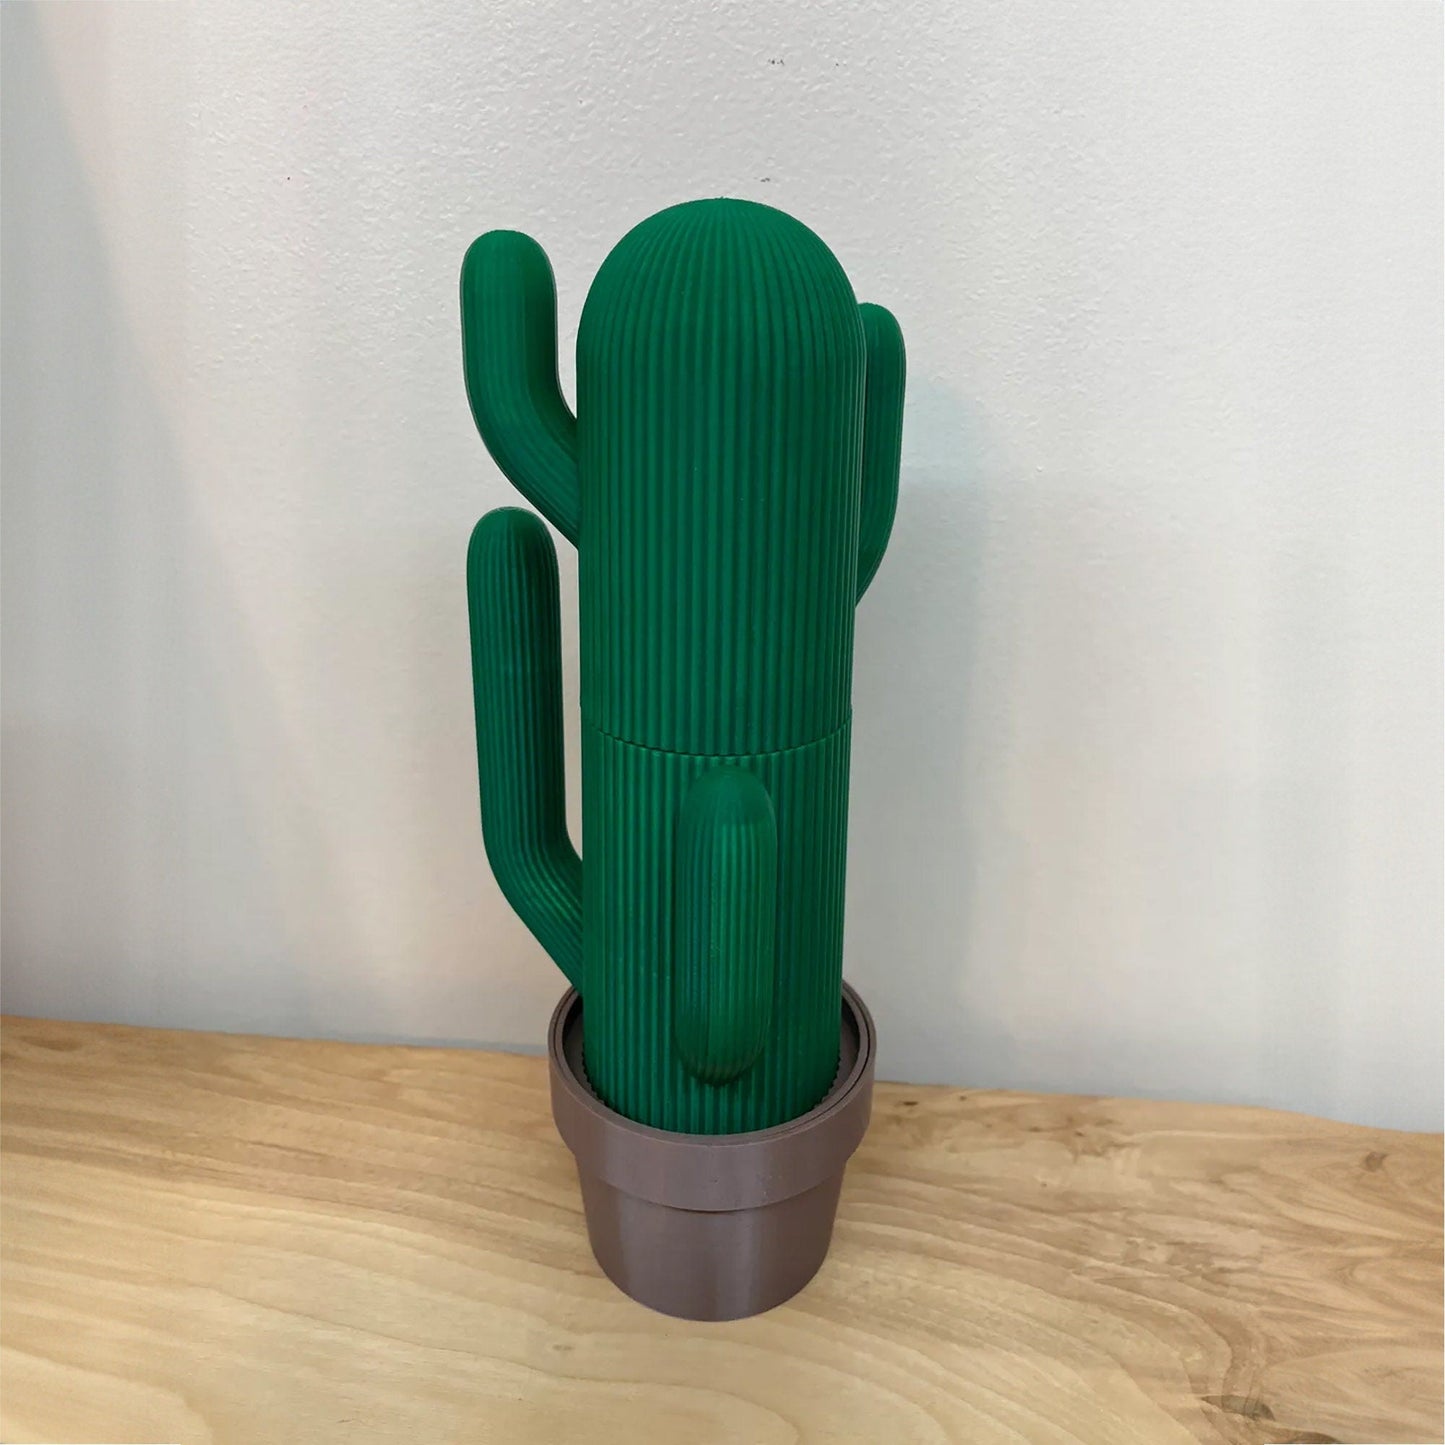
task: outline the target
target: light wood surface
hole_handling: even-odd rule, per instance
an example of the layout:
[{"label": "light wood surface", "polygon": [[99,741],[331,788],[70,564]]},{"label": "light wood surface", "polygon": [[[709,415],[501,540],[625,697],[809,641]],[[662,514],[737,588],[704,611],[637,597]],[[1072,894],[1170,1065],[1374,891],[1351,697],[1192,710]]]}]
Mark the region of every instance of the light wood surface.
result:
[{"label": "light wood surface", "polygon": [[478,1052],[311,1043],[8,1019],[3,1026],[3,1434],[5,1441],[444,1442],[740,1442],[1082,1442],[1439,1440],[1441,1436],[1441,1140],[1257,1110],[880,1085],[872,1128],[848,1173],[833,1252],[818,1279],[791,1304],[753,1321],[704,1326],[667,1320],[628,1302],[599,1273],[587,1249],[572,1162],[551,1127],[543,1060]]}]

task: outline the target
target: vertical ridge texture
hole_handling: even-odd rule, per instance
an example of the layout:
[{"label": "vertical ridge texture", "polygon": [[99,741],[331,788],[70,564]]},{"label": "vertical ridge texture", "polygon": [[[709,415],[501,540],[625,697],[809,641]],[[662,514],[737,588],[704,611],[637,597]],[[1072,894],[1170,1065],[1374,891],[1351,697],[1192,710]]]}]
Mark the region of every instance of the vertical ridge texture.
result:
[{"label": "vertical ridge texture", "polygon": [[[823,242],[794,218],[757,203],[720,199],[678,205],[635,226],[604,261],[584,306],[578,336],[576,429],[555,388],[555,297],[545,256],[517,233],[491,232],[469,252],[463,283],[469,393],[492,454],[563,533],[578,541],[583,730],[583,855],[580,983],[587,1069],[598,1094],[624,1115],[659,1128],[707,1133],[749,1131],[783,1122],[817,1105],[834,1079],[839,1038],[851,676],[855,599],[881,557],[893,516],[903,375],[901,335],[881,307],[861,312],[846,275]],[[482,576],[477,705],[488,849],[508,897],[575,982],[575,856],[564,838],[554,682],[555,625],[516,620],[555,608],[555,560],[545,607],[542,562],[513,523],[528,558]]]},{"label": "vertical ridge texture", "polygon": [[479,782],[484,836],[489,861],[506,898],[569,979],[580,986],[582,975],[582,866],[567,833],[562,725],[558,580],[555,552],[542,522],[522,509],[502,508],[489,513],[474,528],[467,565]]},{"label": "vertical ridge texture", "polygon": [[637,226],[606,259],[588,295],[578,341],[579,443],[586,486],[581,547],[583,716],[606,733],[642,745],[713,756],[787,748],[819,738],[842,725],[849,708],[862,440],[863,328],[853,291],[830,251],[806,227],[777,211],[745,202],[713,201],[675,207]]},{"label": "vertical ridge texture", "polygon": [[775,811],[766,790],[753,773],[737,767],[715,767],[703,773],[691,787],[681,810],[675,851],[673,1039],[683,1065],[695,1077],[714,1086],[730,1083],[754,1063],[765,1044],[771,1013],[776,953],[777,841]]},{"label": "vertical ridge texture", "polygon": [[890,535],[897,506],[906,369],[904,343],[897,321],[886,308],[867,302],[859,308],[865,336],[866,370],[858,561],[857,596],[863,595],[881,562]]},{"label": "vertical ridge texture", "polygon": [[850,728],[847,723],[833,734],[796,750],[731,757],[725,763],[752,772],[771,798],[776,818],[777,890],[776,953],[762,1050],[750,1069],[719,1086],[693,1075],[674,1044],[677,908],[672,877],[680,822],[693,783],[719,760],[637,747],[583,726],[584,932],[586,952],[583,992],[584,1051],[589,1079],[600,1096],[619,1112],[657,1127],[699,1133],[746,1131],[783,1122],[809,1110],[825,1096],[836,1071],[839,1041]]},{"label": "vertical ridge texture", "polygon": [[562,534],[575,543],[580,529],[580,487],[577,463],[576,423],[561,394],[557,372],[555,283],[550,264],[538,243],[518,232],[496,231],[483,235],[469,248],[462,267],[461,304],[464,370],[468,399],[481,436],[501,470]]}]

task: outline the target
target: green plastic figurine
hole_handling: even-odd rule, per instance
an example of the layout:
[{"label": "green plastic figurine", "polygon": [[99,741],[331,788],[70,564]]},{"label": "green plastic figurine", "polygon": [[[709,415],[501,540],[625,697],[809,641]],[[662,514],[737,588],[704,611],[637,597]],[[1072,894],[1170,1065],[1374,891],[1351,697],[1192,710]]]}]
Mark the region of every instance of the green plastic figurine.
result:
[{"label": "green plastic figurine", "polygon": [[469,247],[460,279],[466,386],[477,426],[496,463],[550,524],[579,548],[583,851],[579,859],[565,825],[557,563],[548,531],[530,511],[503,507],[479,521],[469,545],[468,578],[482,817],[487,854],[505,896],[582,996],[585,1069],[597,1096],[627,1118],[666,1130],[713,1134],[758,1130],[805,1114],[829,1092],[838,1065],[854,608],[880,563],[896,512],[905,368],[902,333],[887,309],[858,304],[846,275],[824,243],[796,219],[759,203],[715,198],[671,207],[633,228],[604,261],[584,305],[577,345],[577,417],[558,391],[554,276],[541,248],[520,232],[492,231]]}]

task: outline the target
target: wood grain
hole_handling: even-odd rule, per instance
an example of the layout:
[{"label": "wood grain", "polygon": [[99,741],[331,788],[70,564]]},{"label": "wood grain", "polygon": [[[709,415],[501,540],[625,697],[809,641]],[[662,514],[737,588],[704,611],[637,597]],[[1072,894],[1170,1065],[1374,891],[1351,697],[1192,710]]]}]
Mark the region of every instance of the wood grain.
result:
[{"label": "wood grain", "polygon": [[849,1170],[833,1253],[817,1281],[790,1305],[758,1319],[719,1326],[676,1323],[632,1305],[601,1277],[587,1249],[571,1161],[552,1129],[542,1060],[478,1052],[285,1041],[8,1019],[3,1028],[3,1434],[6,1441],[555,1442],[1083,1442],[1437,1440],[1441,1439],[1441,1140],[1249,1109],[881,1086],[871,1132]]}]

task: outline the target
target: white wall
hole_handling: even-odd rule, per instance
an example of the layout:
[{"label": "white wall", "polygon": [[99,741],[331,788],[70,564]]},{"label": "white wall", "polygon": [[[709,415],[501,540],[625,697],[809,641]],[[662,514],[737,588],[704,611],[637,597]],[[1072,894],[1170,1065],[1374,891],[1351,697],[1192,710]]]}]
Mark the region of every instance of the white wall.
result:
[{"label": "white wall", "polygon": [[[243,1030],[535,1046],[562,981],[501,900],[484,864],[475,801],[462,559],[474,518],[513,497],[473,433],[461,387],[455,288],[464,245],[483,228],[525,227],[552,253],[569,350],[587,283],[611,243],[652,210],[693,195],[734,193],[781,204],[829,240],[860,290],[898,312],[911,353],[903,491],[896,537],[859,617],[848,971],[877,1011],[890,1077],[1260,1102],[1387,1124],[1439,1127],[1441,1111],[1441,11],[1424,3],[712,4],[500,0],[484,5],[197,3],[4,7],[4,1006],[15,1012]],[[574,558],[562,564],[575,683]]]}]

